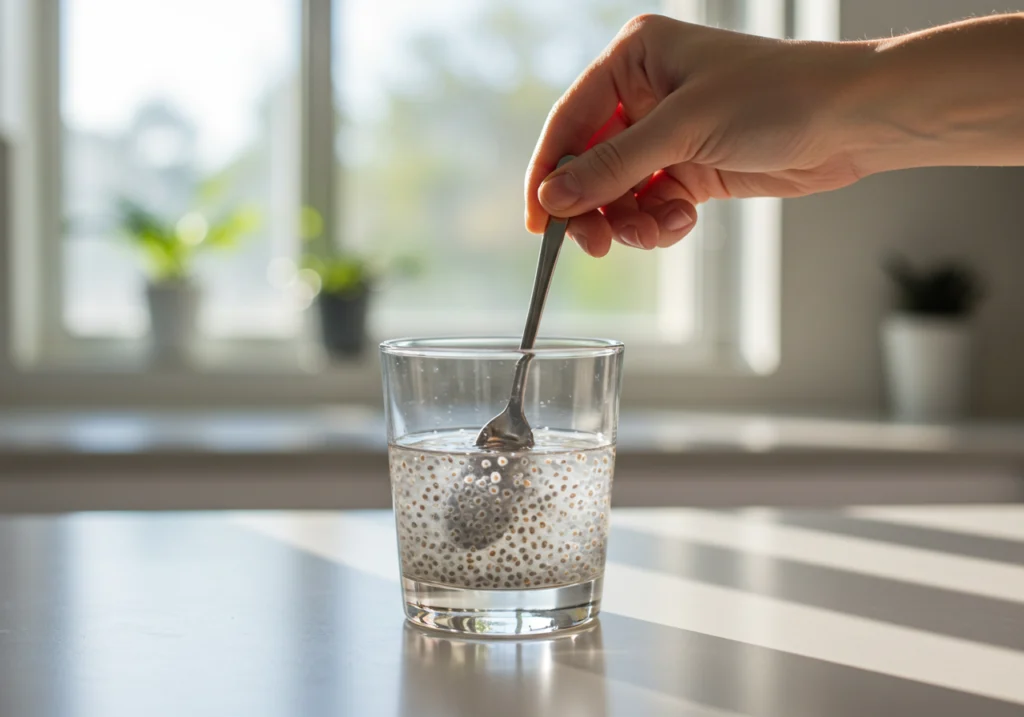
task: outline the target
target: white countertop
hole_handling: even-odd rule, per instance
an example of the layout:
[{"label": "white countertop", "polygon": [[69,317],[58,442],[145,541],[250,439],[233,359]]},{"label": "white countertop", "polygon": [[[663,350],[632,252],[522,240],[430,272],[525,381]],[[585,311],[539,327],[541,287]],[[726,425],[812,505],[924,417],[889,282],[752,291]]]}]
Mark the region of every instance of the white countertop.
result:
[{"label": "white countertop", "polygon": [[898,715],[940,717],[1020,717],[1024,709],[1024,512],[1020,506],[951,506],[943,508],[865,508],[823,512],[785,511],[613,510],[601,614],[593,628],[557,639],[464,639],[404,626],[393,518],[388,512],[112,513],[44,516],[0,516],[0,706],[0,714],[30,717],[121,717],[147,715],[426,717],[458,715],[652,717],[854,717]]}]

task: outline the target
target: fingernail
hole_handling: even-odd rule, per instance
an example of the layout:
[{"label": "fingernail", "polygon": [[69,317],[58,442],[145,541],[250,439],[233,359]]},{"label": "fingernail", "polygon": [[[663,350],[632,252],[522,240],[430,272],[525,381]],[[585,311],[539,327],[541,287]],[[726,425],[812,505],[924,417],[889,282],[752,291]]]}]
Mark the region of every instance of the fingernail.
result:
[{"label": "fingernail", "polygon": [[681,231],[693,224],[693,218],[681,209],[673,209],[665,215],[663,222],[664,226],[668,231],[675,232]]},{"label": "fingernail", "polygon": [[631,225],[627,225],[619,229],[618,234],[619,240],[630,246],[637,248],[642,249],[643,247],[640,241],[637,229]]},{"label": "fingernail", "polygon": [[539,188],[538,195],[541,201],[548,209],[555,210],[568,209],[580,199],[582,191],[577,179],[570,172],[563,172],[544,181]]}]

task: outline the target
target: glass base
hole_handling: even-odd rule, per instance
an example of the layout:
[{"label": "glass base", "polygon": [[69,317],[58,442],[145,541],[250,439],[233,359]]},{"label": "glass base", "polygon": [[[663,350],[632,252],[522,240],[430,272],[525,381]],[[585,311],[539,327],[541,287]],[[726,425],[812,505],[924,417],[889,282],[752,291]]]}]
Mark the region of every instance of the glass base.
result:
[{"label": "glass base", "polygon": [[512,590],[467,589],[403,578],[406,617],[413,624],[445,632],[484,637],[514,637],[530,635],[546,635],[583,626],[593,621],[599,613],[602,588],[602,577],[585,582],[552,588]]}]

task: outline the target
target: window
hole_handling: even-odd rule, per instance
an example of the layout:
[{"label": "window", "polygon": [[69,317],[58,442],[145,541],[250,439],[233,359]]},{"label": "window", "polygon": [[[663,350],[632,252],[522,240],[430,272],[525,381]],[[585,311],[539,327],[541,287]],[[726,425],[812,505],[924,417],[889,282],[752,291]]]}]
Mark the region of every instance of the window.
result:
[{"label": "window", "polygon": [[294,336],[299,321],[287,294],[266,280],[267,268],[275,257],[296,254],[295,217],[299,199],[299,46],[302,3],[290,0],[64,0],[60,1],[60,182],[63,218],[61,312],[63,327],[74,336],[140,336],[148,325],[138,255],[119,234],[119,203],[127,199],[170,221],[198,208],[214,217],[248,205],[260,208],[260,227],[233,252],[200,257],[197,269],[204,294],[199,324],[206,334]]},{"label": "window", "polygon": [[[584,65],[602,49],[626,20],[641,12],[663,12],[699,21],[781,36],[792,0],[436,0],[175,0],[2,0],[4,40],[0,111],[15,143],[16,255],[11,258],[15,295],[21,303],[14,338],[34,361],[79,366],[85,347],[119,355],[141,345],[148,323],[139,258],[119,236],[118,206],[125,198],[170,218],[200,207],[213,217],[250,204],[259,210],[261,225],[235,252],[203,256],[197,268],[204,295],[199,329],[227,364],[271,346],[281,367],[294,366],[294,348],[316,344],[306,308],[312,297],[296,289],[298,207],[306,203],[321,211],[329,234],[339,245],[381,257],[413,254],[424,268],[416,278],[394,283],[377,297],[371,323],[375,335],[520,331],[536,260],[537,240],[522,229],[522,176],[546,111]],[[744,366],[765,373],[777,363],[779,203],[762,200],[706,206],[694,237],[667,251],[645,253],[614,247],[611,260],[592,260],[570,244],[564,249],[545,317],[546,333],[610,335],[627,340],[652,367],[707,366],[736,355]]]}]

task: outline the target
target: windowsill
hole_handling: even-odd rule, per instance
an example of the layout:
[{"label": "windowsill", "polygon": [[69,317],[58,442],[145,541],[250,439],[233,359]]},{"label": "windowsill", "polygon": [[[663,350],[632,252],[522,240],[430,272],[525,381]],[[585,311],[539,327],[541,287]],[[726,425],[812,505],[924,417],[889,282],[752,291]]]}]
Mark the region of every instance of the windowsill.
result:
[{"label": "windowsill", "polygon": [[[344,360],[331,360],[317,341],[307,340],[286,341],[261,339],[202,340],[188,360],[155,361],[146,342],[138,340],[81,340],[45,353],[33,360],[19,362],[16,372],[23,375],[43,375],[90,378],[99,375],[204,377],[209,376],[263,376],[308,378],[320,375],[364,375],[369,371],[378,371],[377,347],[384,337],[366,339],[366,348],[361,356]],[[745,362],[734,348],[725,346],[715,349],[703,344],[679,344],[633,341],[626,344],[630,370],[641,375],[752,375],[757,373]],[[439,332],[418,335],[460,335]]]},{"label": "windowsill", "polygon": [[[0,457],[65,456],[79,457],[154,456],[222,457],[382,455],[386,449],[383,417],[377,409],[354,406],[322,406],[305,409],[226,411],[109,411],[13,410],[0,412]],[[924,459],[962,458],[1003,461],[1024,466],[1024,423],[972,422],[956,425],[913,425],[876,419],[773,415],[749,413],[673,412],[627,412],[622,416],[618,442],[620,455],[639,455],[681,459],[749,456],[760,460],[768,457],[855,459],[859,458]]]},{"label": "windowsill", "polygon": [[[210,343],[189,363],[161,363],[151,361],[145,347],[137,344],[131,352],[102,341],[85,347],[83,352],[46,354],[33,360],[23,357],[16,366],[0,362],[0,410],[43,406],[55,408],[75,407],[85,410],[121,409],[145,413],[153,407],[201,409],[295,407],[298,412],[326,404],[380,405],[382,387],[376,339],[369,341],[363,355],[352,360],[330,361],[316,342],[280,343],[252,341]],[[630,345],[626,349],[625,370],[631,398],[642,406],[657,405],[668,392],[696,378],[727,378],[762,379],[735,352],[722,348],[713,353],[678,346]]]},{"label": "windowsill", "polygon": [[[85,411],[38,411],[0,412],[0,512],[40,512],[96,510],[322,509],[386,508],[390,502],[383,420],[377,408],[325,407],[310,409],[221,412]],[[959,426],[907,426],[876,420],[710,413],[627,413],[622,416],[614,495],[615,506],[675,505],[728,507],[741,505],[830,506],[853,504],[994,503],[1024,501],[1024,424],[970,424]]]}]

